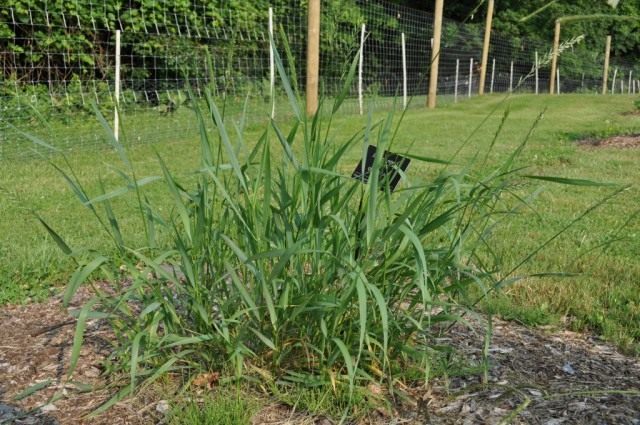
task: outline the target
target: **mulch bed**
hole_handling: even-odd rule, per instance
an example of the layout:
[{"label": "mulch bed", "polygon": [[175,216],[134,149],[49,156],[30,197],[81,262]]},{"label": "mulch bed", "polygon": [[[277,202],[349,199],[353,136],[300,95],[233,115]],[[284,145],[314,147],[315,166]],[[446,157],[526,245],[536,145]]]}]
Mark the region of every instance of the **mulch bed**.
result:
[{"label": "mulch bed", "polygon": [[[489,384],[482,386],[479,378],[452,378],[447,384],[440,382],[433,386],[428,401],[431,424],[497,424],[511,416],[515,424],[640,424],[640,359],[622,355],[614,348],[596,337],[567,331],[550,332],[538,329],[531,329],[508,322],[495,320],[491,346]],[[458,325],[453,331],[450,342],[468,359],[480,359],[483,345],[481,336],[475,336],[471,330]]]},{"label": "mulch bed", "polygon": [[[430,387],[410,389],[416,403],[389,415],[381,415],[363,422],[373,424],[496,424],[503,423],[556,425],[561,424],[625,424],[640,425],[640,359],[624,356],[596,337],[569,332],[527,328],[510,322],[494,320],[490,357],[489,382],[485,385],[479,376],[440,378],[432,381]],[[79,394],[77,385],[67,383],[66,377],[74,330],[74,325],[51,326],[69,322],[69,316],[58,297],[45,303],[20,306],[4,306],[0,310],[0,423],[29,424],[143,424],[164,422],[152,394],[144,394],[117,404],[107,414],[87,420],[86,415],[107,398],[108,392],[103,390]],[[99,375],[100,360],[108,353],[110,334],[100,323],[92,322],[87,330],[87,341],[72,381],[98,386],[105,383]],[[484,319],[474,319],[471,328],[457,324],[439,343],[453,345],[466,363],[480,363],[483,351]],[[285,406],[276,404],[268,407],[255,418],[254,424],[333,424],[328,418],[316,418],[293,412]],[[51,378],[53,385],[20,401],[12,399],[25,388]],[[56,391],[63,391],[65,397],[29,414],[25,413],[45,404]],[[70,308],[78,308],[81,298]]]},{"label": "mulch bed", "polygon": [[632,148],[640,148],[640,134],[633,134],[631,135],[622,135],[614,136],[602,139],[588,138],[578,141],[578,145],[584,148],[619,148],[623,149]]},{"label": "mulch bed", "polygon": [[[109,398],[109,391],[101,389],[106,384],[101,377],[101,360],[109,353],[111,333],[100,323],[94,320],[88,322],[83,348],[76,369],[71,377],[67,378],[75,327],[75,323],[69,314],[69,310],[78,309],[88,298],[87,291],[81,291],[68,308],[63,308],[61,297],[54,297],[47,302],[20,306],[5,306],[0,309],[0,397],[0,423],[31,424],[51,425],[56,424],[140,424],[153,423],[153,419],[149,414],[143,399],[135,399],[119,403],[105,416],[87,418],[86,416]],[[27,388],[51,379],[51,385],[20,401],[14,401],[15,396]],[[55,394],[62,394],[61,400],[47,403]],[[90,392],[85,390],[88,385],[98,389]]]}]

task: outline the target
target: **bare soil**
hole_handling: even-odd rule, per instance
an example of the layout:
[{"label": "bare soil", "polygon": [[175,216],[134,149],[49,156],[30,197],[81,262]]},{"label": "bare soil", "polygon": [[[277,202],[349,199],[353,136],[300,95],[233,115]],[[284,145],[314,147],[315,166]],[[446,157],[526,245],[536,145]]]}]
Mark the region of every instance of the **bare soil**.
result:
[{"label": "bare soil", "polygon": [[[502,423],[555,425],[562,424],[623,424],[640,425],[640,359],[623,355],[595,336],[579,334],[563,330],[531,329],[509,322],[494,320],[489,356],[490,367],[487,382],[480,376],[437,378],[426,388],[407,389],[413,400],[393,412],[379,412],[361,424],[498,424]],[[144,394],[118,404],[106,414],[96,418],[86,418],[87,414],[107,399],[108,391],[100,388],[106,384],[101,376],[100,361],[108,354],[111,340],[108,330],[98,322],[92,322],[88,328],[87,340],[75,373],[68,381],[67,374],[74,329],[68,310],[63,307],[59,298],[53,298],[46,303],[0,307],[0,424],[154,424],[163,422],[162,414],[158,412],[158,400],[151,394]],[[478,364],[483,360],[484,319],[475,319],[470,327],[458,325],[436,343],[453,345],[466,363]],[[254,418],[253,424],[305,424],[332,425],[332,420],[294,412],[288,407],[276,403],[267,407]],[[19,401],[13,398],[27,387],[51,379],[51,386]],[[83,393],[78,382],[96,387],[96,391]],[[49,404],[49,399],[57,392],[62,398]],[[82,301],[80,296],[70,308],[77,309]]]},{"label": "bare soil", "polygon": [[597,148],[619,148],[623,149],[634,148],[640,148],[640,134],[633,134],[631,135],[622,135],[614,136],[602,139],[588,138],[581,140],[577,142],[579,146],[590,149]]}]

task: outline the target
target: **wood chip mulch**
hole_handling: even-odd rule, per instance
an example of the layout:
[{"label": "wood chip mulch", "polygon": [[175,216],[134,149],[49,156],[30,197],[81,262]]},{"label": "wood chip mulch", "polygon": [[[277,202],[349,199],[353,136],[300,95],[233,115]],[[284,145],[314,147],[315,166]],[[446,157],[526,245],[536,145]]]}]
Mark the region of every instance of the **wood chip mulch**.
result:
[{"label": "wood chip mulch", "polygon": [[[490,349],[490,368],[488,385],[483,385],[480,377],[449,378],[435,383],[424,396],[428,409],[429,424],[499,424],[508,419],[515,424],[542,424],[546,425],[573,424],[640,424],[640,359],[623,355],[597,337],[568,331],[549,331],[528,328],[513,323],[494,319],[493,333]],[[483,330],[480,324],[474,323],[475,330],[458,325],[452,330],[450,342],[468,360],[480,362],[483,350]]]},{"label": "wood chip mulch", "polygon": [[[481,376],[452,377],[434,379],[428,388],[410,389],[415,401],[413,406],[363,421],[362,424],[498,424],[502,423],[555,425],[564,424],[621,424],[640,425],[640,359],[623,355],[596,337],[571,332],[531,329],[512,323],[494,319],[488,382],[483,384]],[[163,422],[152,394],[144,395],[119,403],[106,414],[96,418],[85,417],[109,396],[105,390],[81,393],[78,385],[66,379],[74,329],[59,298],[52,298],[48,303],[20,306],[7,306],[0,308],[0,423],[53,425],[60,424],[153,424]],[[98,323],[92,322],[88,328],[87,341],[72,381],[99,387],[104,382],[100,376],[100,361],[108,352],[110,333]],[[458,351],[458,356],[467,363],[481,363],[484,333],[482,319],[475,319],[470,327],[456,325],[438,344],[452,344]],[[301,415],[276,404],[257,416],[253,424],[333,424],[332,420]],[[13,398],[27,387],[51,379],[50,387],[17,402]],[[47,404],[47,400],[56,392],[64,394],[60,400]],[[77,300],[71,308],[77,308],[82,300]]]},{"label": "wood chip mulch", "polygon": [[640,134],[634,134],[630,135],[622,135],[614,136],[602,139],[589,138],[578,141],[578,145],[586,149],[605,148],[618,148],[623,149],[636,148],[640,148]]},{"label": "wood chip mulch", "polygon": [[[68,308],[64,308],[60,297],[54,297],[47,302],[17,306],[4,306],[0,308],[0,424],[93,424],[134,425],[151,423],[144,413],[151,410],[144,405],[144,399],[136,399],[116,404],[107,414],[99,417],[86,417],[109,397],[109,392],[103,388],[105,383],[101,375],[101,360],[109,353],[111,333],[97,321],[88,321],[85,339],[78,364],[72,376],[67,377],[75,327],[75,322],[68,312],[78,309],[88,298],[87,291],[81,291]],[[14,397],[31,386],[50,381],[50,386],[18,401]],[[49,402],[55,394],[63,397],[58,400]],[[89,387],[98,388],[94,391],[85,391]]]}]

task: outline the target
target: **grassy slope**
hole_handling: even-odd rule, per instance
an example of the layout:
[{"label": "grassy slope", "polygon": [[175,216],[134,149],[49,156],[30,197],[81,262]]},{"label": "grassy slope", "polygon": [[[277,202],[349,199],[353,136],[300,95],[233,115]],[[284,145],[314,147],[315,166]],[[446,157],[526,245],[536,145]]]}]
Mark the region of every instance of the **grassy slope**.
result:
[{"label": "grassy slope", "polygon": [[[567,95],[558,97],[517,96],[504,103],[502,97],[478,98],[432,111],[413,109],[407,114],[395,150],[401,152],[411,146],[413,153],[448,159],[495,107],[495,112],[473,136],[457,158],[454,167],[468,164],[475,155],[486,151],[500,122],[503,110],[508,104],[511,113],[488,163],[500,161],[522,141],[539,113],[547,108],[544,117],[531,138],[521,162],[530,167],[529,173],[581,178],[635,185],[640,178],[640,150],[587,150],[575,147],[571,139],[577,134],[613,133],[640,130],[640,117],[620,114],[632,109],[632,98],[624,96],[612,97]],[[562,317],[570,317],[574,327],[595,329],[624,347],[637,350],[640,339],[640,271],[640,218],[631,216],[640,206],[640,191],[633,187],[590,216],[533,259],[526,267],[527,271],[563,271],[581,273],[575,277],[526,281],[506,290],[507,295],[491,300],[487,308],[526,323],[552,323]],[[65,280],[72,268],[37,223],[20,205],[35,209],[52,223],[72,246],[98,249],[109,244],[99,239],[100,231],[88,213],[75,199],[63,180],[41,160],[3,162],[0,171],[0,303],[18,302],[45,297],[51,288]],[[612,188],[582,188],[525,182],[523,192],[542,185],[544,190],[534,205],[535,211],[523,211],[493,237],[495,248],[507,266],[513,264],[606,194]],[[168,127],[155,125],[151,119],[168,120],[147,115],[124,119],[132,140],[162,140],[154,145],[140,143],[130,148],[139,176],[161,174],[154,156],[154,147],[167,160],[171,168],[186,180],[199,163],[197,137],[192,130],[181,132],[179,120],[172,119],[172,137],[161,137]],[[106,148],[75,150],[70,157],[73,167],[94,194],[100,177],[109,189],[122,185],[117,175],[107,164],[118,164],[117,155]],[[132,246],[140,232],[135,214],[131,214],[126,196],[114,202],[117,215],[128,217],[121,222]],[[346,139],[363,125],[364,119],[355,115],[342,118],[335,126],[334,137]],[[441,167],[412,167],[409,175],[418,180],[434,175]],[[160,206],[166,194],[150,185],[149,197]],[[604,249],[591,249],[617,236],[625,239]],[[255,125],[249,127],[246,140],[257,140],[260,128]],[[360,152],[353,151],[353,163],[343,164],[345,172],[350,172]],[[626,230],[618,234],[613,232],[631,217]]]}]

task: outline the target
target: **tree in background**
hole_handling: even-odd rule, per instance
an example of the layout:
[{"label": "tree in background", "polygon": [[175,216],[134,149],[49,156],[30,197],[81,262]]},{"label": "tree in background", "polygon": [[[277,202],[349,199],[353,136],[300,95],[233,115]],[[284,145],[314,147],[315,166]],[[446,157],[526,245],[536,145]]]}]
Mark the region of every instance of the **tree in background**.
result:
[{"label": "tree in background", "polygon": [[[494,30],[506,36],[521,39],[526,38],[534,41],[550,43],[553,37],[555,19],[568,15],[609,14],[625,16],[640,16],[640,2],[633,0],[533,0],[529,1],[515,0],[497,0],[494,22]],[[569,39],[582,34],[586,35],[585,43],[580,47],[585,53],[593,49],[604,50],[604,41],[607,35],[611,35],[615,41],[612,47],[612,57],[619,58],[640,56],[640,29],[637,22],[614,22],[603,20],[599,21],[578,22],[563,29],[563,35]],[[444,9],[445,17],[458,21],[483,23],[485,18],[486,0],[457,0],[447,2]],[[410,0],[395,0],[396,3],[433,12],[434,1]]]}]

